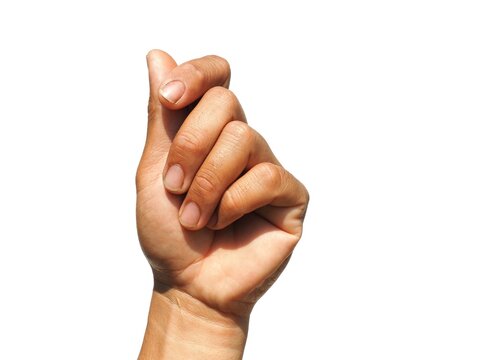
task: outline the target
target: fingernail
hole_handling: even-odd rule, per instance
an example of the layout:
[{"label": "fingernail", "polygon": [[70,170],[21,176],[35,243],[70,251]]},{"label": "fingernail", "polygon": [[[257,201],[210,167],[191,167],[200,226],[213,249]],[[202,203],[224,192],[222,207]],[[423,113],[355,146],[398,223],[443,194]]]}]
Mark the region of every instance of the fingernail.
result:
[{"label": "fingernail", "polygon": [[162,86],[161,90],[160,88],[160,93],[165,99],[174,104],[178,102],[183,95],[185,91],[185,86],[183,82],[177,80],[173,80]]},{"label": "fingernail", "polygon": [[189,202],[183,209],[183,210],[180,215],[180,223],[186,227],[192,227],[196,226],[200,218],[200,210],[198,206],[195,202]]},{"label": "fingernail", "polygon": [[184,180],[184,174],[183,170],[181,166],[177,164],[171,166],[170,167],[167,172],[164,179],[164,186],[169,190],[176,191],[181,190]]}]

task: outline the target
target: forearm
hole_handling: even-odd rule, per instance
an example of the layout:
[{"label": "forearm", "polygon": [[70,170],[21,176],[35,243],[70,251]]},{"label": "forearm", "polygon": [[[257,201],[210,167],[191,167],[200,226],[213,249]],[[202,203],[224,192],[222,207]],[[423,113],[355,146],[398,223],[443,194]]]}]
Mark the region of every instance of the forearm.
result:
[{"label": "forearm", "polygon": [[186,359],[235,360],[241,359],[245,345],[248,327],[248,319],[229,316],[209,308],[199,301],[180,291],[171,289],[161,292],[153,291],[148,319],[148,323],[141,351],[139,356],[140,360]]}]

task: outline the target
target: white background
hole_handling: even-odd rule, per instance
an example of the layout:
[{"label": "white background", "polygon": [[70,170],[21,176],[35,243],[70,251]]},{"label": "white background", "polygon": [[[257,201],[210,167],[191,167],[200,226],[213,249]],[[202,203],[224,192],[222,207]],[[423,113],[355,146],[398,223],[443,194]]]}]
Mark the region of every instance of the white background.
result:
[{"label": "white background", "polygon": [[0,8],[0,359],[135,359],[143,336],[152,285],[150,271],[137,243],[134,216],[134,174],[145,136],[147,89],[145,55],[150,48],[167,49],[179,62],[212,53],[228,58],[234,73],[231,86],[242,102],[250,123],[266,137],[284,165],[308,186],[312,197],[304,235],[285,273],[254,309],[245,359],[480,359],[480,49],[479,1],[296,1],[283,2],[169,1],[2,1]]}]

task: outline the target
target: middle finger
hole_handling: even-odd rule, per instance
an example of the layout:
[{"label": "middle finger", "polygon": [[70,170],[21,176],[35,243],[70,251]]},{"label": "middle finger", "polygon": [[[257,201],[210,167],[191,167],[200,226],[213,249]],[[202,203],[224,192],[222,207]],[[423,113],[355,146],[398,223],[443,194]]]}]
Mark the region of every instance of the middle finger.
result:
[{"label": "middle finger", "polygon": [[216,142],[224,127],[230,122],[235,120],[246,122],[245,115],[239,102],[234,94],[229,90],[222,87],[214,87],[208,91],[202,98],[199,103],[188,116],[173,139],[169,152],[163,174],[165,188],[169,191],[176,194],[182,194],[187,191],[196,173]]}]

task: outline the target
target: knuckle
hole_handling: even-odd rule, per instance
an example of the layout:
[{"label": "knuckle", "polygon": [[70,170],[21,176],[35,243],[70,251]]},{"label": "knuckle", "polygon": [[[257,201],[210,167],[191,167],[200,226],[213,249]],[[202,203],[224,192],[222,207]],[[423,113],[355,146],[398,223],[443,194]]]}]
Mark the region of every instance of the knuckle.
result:
[{"label": "knuckle", "polygon": [[225,81],[230,77],[231,73],[231,67],[228,61],[224,58],[220,56],[216,55],[210,55],[211,61],[214,67],[223,75],[225,79],[224,78]]},{"label": "knuckle", "polygon": [[241,141],[244,142],[249,142],[253,139],[254,135],[253,129],[247,124],[241,121],[236,120],[228,123],[224,126],[223,132],[228,136],[232,138],[237,142]]},{"label": "knuckle", "polygon": [[277,189],[281,187],[283,182],[283,172],[281,167],[277,165],[270,163],[262,163],[257,165],[258,169],[257,168],[259,180],[267,184],[268,187],[275,188]]},{"label": "knuckle", "polygon": [[221,205],[222,212],[228,214],[233,212],[237,212],[242,211],[244,205],[242,200],[242,196],[239,196],[238,192],[233,189],[231,189],[224,193],[222,200]]},{"label": "knuckle", "polygon": [[230,72],[231,70],[231,68],[229,62],[224,58],[220,56],[216,55],[210,55],[211,59],[215,62],[216,66],[217,66],[226,72]]},{"label": "knuckle", "polygon": [[189,63],[182,64],[181,66],[186,73],[190,73],[191,74],[203,85],[207,82],[207,77],[205,73],[193,62],[189,62]]},{"label": "knuckle", "polygon": [[237,98],[235,94],[230,90],[220,86],[216,86],[207,91],[208,96],[214,99],[219,102],[223,106],[224,106],[228,108],[232,108],[237,107],[239,103]]},{"label": "knuckle", "polygon": [[217,176],[214,171],[204,169],[199,171],[196,176],[190,189],[190,192],[202,199],[203,202],[210,202],[217,195],[215,195],[218,188],[219,181]]},{"label": "knuckle", "polygon": [[193,156],[200,155],[201,151],[201,144],[200,137],[192,132],[179,132],[175,138],[172,145],[173,149],[173,153],[180,154],[188,157]]}]

